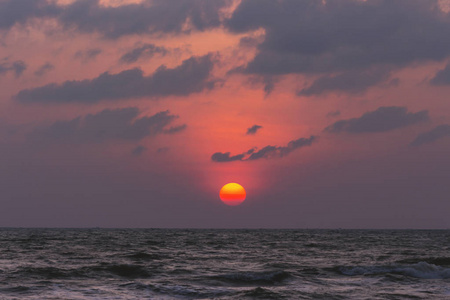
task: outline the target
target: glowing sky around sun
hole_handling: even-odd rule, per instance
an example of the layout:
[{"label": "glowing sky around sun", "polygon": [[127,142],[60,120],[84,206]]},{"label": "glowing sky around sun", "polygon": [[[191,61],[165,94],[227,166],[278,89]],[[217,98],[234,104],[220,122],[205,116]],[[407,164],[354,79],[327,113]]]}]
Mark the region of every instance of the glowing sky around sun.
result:
[{"label": "glowing sky around sun", "polygon": [[[450,210],[447,178],[450,174],[450,105],[447,99],[450,92],[450,20],[447,1],[267,1],[173,1],[83,1],[79,0],[61,1],[32,0],[23,5],[13,0],[2,0],[0,6],[2,44],[0,50],[0,155],[3,208],[0,214],[1,226],[119,226],[164,227],[449,227],[450,223],[443,212]],[[247,192],[246,202],[231,214],[216,197],[220,188],[228,182],[239,182]]]}]

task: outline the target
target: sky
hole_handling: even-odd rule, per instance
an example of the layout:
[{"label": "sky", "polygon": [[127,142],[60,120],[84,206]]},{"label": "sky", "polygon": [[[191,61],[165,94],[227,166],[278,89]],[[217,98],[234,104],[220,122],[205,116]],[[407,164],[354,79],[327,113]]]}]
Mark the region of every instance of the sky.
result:
[{"label": "sky", "polygon": [[[0,0],[0,227],[131,227],[212,228],[450,228],[450,38],[450,1],[394,0],[331,0],[315,1],[279,0],[133,0]],[[227,206],[219,200],[219,189],[228,182],[237,182],[245,188],[248,198],[239,206]]]}]

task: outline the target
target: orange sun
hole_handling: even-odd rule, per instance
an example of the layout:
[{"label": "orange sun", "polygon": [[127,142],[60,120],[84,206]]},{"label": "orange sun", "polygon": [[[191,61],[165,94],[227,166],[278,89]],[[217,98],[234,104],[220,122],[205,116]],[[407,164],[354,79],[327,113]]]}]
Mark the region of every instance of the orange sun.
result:
[{"label": "orange sun", "polygon": [[246,196],[246,192],[244,188],[240,185],[236,183],[228,183],[221,188],[219,195],[220,195],[220,199],[226,204],[232,206],[236,206],[240,204],[245,200]]}]

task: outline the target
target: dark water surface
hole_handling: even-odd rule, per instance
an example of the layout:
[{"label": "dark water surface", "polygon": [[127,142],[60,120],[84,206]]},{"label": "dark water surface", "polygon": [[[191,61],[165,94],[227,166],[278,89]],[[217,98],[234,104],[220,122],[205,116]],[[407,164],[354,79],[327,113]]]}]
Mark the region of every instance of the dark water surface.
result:
[{"label": "dark water surface", "polygon": [[165,229],[0,229],[0,299],[450,299],[450,231],[407,230],[403,231],[349,230],[187,230]]}]

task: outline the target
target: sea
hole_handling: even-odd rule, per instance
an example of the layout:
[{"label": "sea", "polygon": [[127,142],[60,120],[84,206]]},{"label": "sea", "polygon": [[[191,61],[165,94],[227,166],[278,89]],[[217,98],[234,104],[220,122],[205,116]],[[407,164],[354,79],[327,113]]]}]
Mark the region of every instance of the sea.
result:
[{"label": "sea", "polygon": [[186,229],[50,229],[1,228],[0,233],[0,299],[450,299],[450,230],[278,230],[256,229],[252,230]]}]

